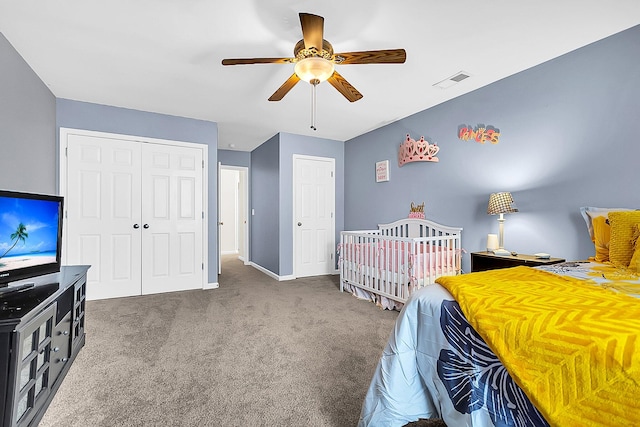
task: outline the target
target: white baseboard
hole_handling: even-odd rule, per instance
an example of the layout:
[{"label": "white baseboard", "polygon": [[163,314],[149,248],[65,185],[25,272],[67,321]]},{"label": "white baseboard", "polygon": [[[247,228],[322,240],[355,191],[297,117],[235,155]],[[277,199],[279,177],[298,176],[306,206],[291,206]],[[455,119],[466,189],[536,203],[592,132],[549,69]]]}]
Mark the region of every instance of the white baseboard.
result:
[{"label": "white baseboard", "polygon": [[213,283],[207,283],[203,288],[204,290],[211,289],[215,289],[219,288],[219,283],[217,282]]},{"label": "white baseboard", "polygon": [[284,276],[280,276],[261,266],[253,262],[250,262],[249,266],[250,265],[258,270],[279,281],[294,280],[296,277],[292,275]]}]

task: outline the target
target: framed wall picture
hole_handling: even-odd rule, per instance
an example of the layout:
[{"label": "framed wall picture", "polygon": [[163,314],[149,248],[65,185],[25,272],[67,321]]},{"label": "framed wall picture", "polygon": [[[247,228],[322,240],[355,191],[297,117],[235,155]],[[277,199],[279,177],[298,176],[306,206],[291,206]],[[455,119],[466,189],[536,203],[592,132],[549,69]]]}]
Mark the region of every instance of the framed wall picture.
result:
[{"label": "framed wall picture", "polygon": [[375,166],[376,172],[376,182],[382,182],[389,181],[389,160],[386,160],[382,161],[376,162]]}]

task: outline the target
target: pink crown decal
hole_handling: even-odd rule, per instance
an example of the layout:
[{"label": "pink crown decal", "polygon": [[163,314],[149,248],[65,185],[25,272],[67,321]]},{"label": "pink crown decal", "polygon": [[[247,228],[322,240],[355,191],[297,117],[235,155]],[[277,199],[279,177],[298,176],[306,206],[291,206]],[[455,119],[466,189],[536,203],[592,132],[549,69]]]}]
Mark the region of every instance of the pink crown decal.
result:
[{"label": "pink crown decal", "polygon": [[412,162],[420,161],[439,162],[439,158],[435,156],[439,151],[437,144],[431,144],[422,137],[417,141],[411,138],[409,134],[407,134],[404,142],[400,144],[399,153],[399,166],[402,166],[407,163]]}]

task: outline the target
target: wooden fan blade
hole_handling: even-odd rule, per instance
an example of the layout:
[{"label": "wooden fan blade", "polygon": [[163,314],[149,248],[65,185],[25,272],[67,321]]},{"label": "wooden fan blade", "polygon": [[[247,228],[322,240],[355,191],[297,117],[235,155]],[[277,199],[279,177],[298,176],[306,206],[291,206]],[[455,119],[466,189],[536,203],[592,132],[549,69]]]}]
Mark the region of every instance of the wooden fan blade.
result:
[{"label": "wooden fan blade", "polygon": [[334,71],[334,73],[329,77],[327,81],[351,102],[355,102],[364,96],[356,89],[343,77],[339,73]]},{"label": "wooden fan blade", "polygon": [[315,48],[319,53],[322,49],[323,45],[323,35],[324,17],[306,13],[300,13],[299,15],[302,29],[304,44],[306,49]]},{"label": "wooden fan blade", "polygon": [[292,63],[294,60],[294,58],[240,58],[236,59],[222,59],[222,65],[244,65],[248,64],[281,63]]},{"label": "wooden fan blade", "polygon": [[360,64],[383,63],[404,63],[406,59],[406,51],[403,49],[391,49],[389,50],[382,50],[366,51],[342,53],[334,54],[333,59],[336,64]]},{"label": "wooden fan blade", "polygon": [[280,101],[301,79],[294,73],[280,88],[276,90],[268,100],[271,101]]}]

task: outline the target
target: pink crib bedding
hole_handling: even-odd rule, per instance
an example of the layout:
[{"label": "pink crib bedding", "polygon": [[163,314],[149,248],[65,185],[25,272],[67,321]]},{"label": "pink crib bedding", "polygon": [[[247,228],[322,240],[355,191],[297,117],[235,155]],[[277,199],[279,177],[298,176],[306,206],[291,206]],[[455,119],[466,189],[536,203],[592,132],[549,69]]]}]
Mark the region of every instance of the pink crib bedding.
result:
[{"label": "pink crib bedding", "polygon": [[426,275],[439,275],[449,268],[453,268],[456,264],[455,259],[460,253],[460,249],[456,250],[446,247],[423,242],[414,242],[390,240],[385,240],[372,243],[347,243],[340,248],[341,260],[355,264],[359,268],[373,268],[379,271],[407,274],[413,279],[421,279]]}]

